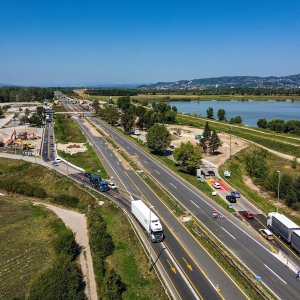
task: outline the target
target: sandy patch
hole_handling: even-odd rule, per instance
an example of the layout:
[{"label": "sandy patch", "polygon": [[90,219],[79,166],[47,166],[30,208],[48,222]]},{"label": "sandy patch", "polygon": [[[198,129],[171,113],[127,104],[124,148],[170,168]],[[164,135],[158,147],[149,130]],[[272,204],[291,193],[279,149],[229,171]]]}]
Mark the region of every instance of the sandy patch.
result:
[{"label": "sandy patch", "polygon": [[[167,127],[172,135],[172,140],[171,144],[176,148],[183,142],[190,142],[195,145],[199,145],[199,141],[195,139],[195,136],[204,133],[202,129],[187,126],[169,125]],[[229,157],[230,149],[230,135],[223,133],[218,133],[219,136],[223,144],[218,150],[220,153],[216,155],[204,154],[203,153],[203,157],[209,161],[218,166],[224,163],[225,159]],[[232,155],[236,153],[249,146],[249,143],[235,136],[231,136],[231,153]],[[180,135],[173,133],[180,129]]]},{"label": "sandy patch", "polygon": [[89,122],[86,120],[84,120],[84,125],[89,128],[90,131],[93,136],[97,137],[101,137],[102,135],[95,129],[94,125]]},{"label": "sandy patch", "polygon": [[57,146],[57,150],[60,150],[65,152],[66,153],[70,153],[71,155],[82,152],[86,152],[87,150],[87,148],[84,143],[68,143],[64,144],[58,143]]}]

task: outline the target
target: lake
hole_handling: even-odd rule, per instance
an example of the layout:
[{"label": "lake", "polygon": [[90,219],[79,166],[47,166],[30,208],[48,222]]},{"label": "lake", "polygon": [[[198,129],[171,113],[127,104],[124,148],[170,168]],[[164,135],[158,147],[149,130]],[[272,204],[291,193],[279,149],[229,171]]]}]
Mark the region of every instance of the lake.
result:
[{"label": "lake", "polygon": [[261,118],[265,118],[269,120],[277,118],[287,120],[300,120],[300,101],[291,102],[261,101],[257,101],[253,100],[249,101],[217,101],[211,100],[207,101],[206,100],[202,101],[171,101],[168,103],[172,106],[176,106],[179,112],[183,112],[192,114],[195,113],[199,114],[202,116],[206,116],[206,110],[211,106],[214,110],[214,116],[217,120],[217,113],[218,109],[223,108],[226,112],[226,118],[229,119],[237,115],[241,116],[243,120],[243,124],[251,126],[257,127],[257,120]]}]

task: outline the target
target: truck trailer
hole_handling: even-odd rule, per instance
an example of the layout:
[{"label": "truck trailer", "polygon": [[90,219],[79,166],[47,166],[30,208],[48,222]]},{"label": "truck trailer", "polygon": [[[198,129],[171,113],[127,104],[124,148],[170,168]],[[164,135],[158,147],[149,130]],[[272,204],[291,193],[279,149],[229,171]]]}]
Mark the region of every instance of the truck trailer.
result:
[{"label": "truck trailer", "polygon": [[300,230],[294,230],[291,236],[291,246],[299,255],[300,253]]},{"label": "truck trailer", "polygon": [[299,226],[285,216],[279,213],[275,212],[268,213],[267,226],[271,229],[284,240],[288,243],[291,243],[291,236],[294,230],[300,230],[300,226]]},{"label": "truck trailer", "polygon": [[164,240],[164,236],[162,226],[159,219],[151,209],[141,200],[136,200],[131,202],[131,211],[132,213],[143,227],[150,236],[152,242],[161,242]]}]

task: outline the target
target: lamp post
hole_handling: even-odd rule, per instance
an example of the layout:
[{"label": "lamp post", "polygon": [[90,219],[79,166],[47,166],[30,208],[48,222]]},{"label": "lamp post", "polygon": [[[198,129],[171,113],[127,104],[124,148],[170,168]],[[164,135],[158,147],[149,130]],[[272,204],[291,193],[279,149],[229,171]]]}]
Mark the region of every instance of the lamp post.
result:
[{"label": "lamp post", "polygon": [[278,212],[279,201],[280,193],[280,172],[281,171],[277,170],[278,176],[278,185],[277,189],[278,187],[277,194],[277,214]]},{"label": "lamp post", "polygon": [[151,260],[151,213],[152,211],[150,210],[154,208],[154,206],[150,206],[149,209],[149,267],[151,268],[152,263]]},{"label": "lamp post", "polygon": [[229,126],[230,130],[230,153],[229,158],[231,161],[231,137],[232,129],[232,125]]}]

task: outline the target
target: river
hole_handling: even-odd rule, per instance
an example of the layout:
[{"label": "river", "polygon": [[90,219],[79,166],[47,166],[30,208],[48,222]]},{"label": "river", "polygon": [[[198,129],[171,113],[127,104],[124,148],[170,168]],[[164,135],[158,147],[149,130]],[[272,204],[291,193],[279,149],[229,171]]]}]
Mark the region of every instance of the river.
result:
[{"label": "river", "polygon": [[300,120],[300,101],[291,102],[283,101],[279,102],[273,101],[225,101],[203,100],[205,101],[172,101],[168,104],[172,106],[176,106],[179,112],[183,112],[192,114],[196,113],[206,117],[206,110],[210,107],[212,107],[214,111],[214,116],[217,120],[217,113],[218,109],[223,108],[226,112],[226,118],[229,119],[234,116],[241,116],[245,125],[257,127],[257,120],[261,118],[265,118],[269,120],[276,118],[286,120]]}]

